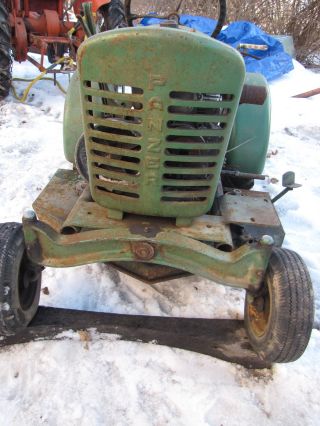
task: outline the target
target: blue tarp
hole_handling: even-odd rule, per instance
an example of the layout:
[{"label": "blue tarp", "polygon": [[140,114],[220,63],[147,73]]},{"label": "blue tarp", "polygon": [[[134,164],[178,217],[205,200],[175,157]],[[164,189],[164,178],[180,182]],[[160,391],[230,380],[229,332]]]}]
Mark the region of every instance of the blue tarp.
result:
[{"label": "blue tarp", "polygon": [[[257,56],[262,59],[257,59],[245,56],[244,59],[247,72],[257,72],[263,74],[268,81],[273,80],[294,69],[292,59],[284,50],[283,46],[280,41],[269,35],[264,32],[254,24],[246,21],[239,21],[231,24],[218,35],[217,39],[236,48],[242,43],[268,45],[268,50],[264,51],[252,50],[248,50],[248,53]],[[204,17],[185,15],[180,15],[180,24],[186,26],[193,28],[208,35],[211,35],[216,25],[216,21],[212,19]],[[158,23],[161,20],[154,18],[144,18],[141,22],[142,25],[150,25]]]}]

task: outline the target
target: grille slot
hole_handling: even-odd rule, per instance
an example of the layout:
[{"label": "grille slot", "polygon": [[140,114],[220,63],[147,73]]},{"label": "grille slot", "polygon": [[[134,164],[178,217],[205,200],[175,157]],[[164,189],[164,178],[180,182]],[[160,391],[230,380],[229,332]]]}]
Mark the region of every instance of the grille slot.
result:
[{"label": "grille slot", "polygon": [[[139,117],[131,117],[126,115],[112,114],[112,119],[110,118],[110,114],[102,113],[100,115],[100,119],[97,117],[95,117],[94,123],[89,123],[92,127],[95,124],[101,123],[101,119],[102,118],[103,119],[102,124],[104,125],[108,124],[113,125],[117,124],[117,120],[122,126],[140,124],[142,123],[142,119]],[[89,116],[94,116],[93,110],[88,110],[87,112]]]},{"label": "grille slot", "polygon": [[167,148],[166,150],[166,154],[176,156],[174,155],[185,156],[199,156],[197,157],[205,156],[209,156],[213,157],[218,155],[221,151],[217,149],[185,149],[171,148]]},{"label": "grille slot", "polygon": [[117,179],[121,181],[122,182],[126,181],[128,184],[128,182],[132,182],[132,176],[136,176],[136,177],[140,176],[140,171],[138,170],[134,170],[126,168],[113,166],[105,164],[97,163],[93,163],[93,169],[92,169],[95,174],[98,174],[106,178],[110,177],[110,179]]},{"label": "grille slot", "polygon": [[89,115],[93,115],[93,111],[101,112],[109,114],[124,114],[124,113],[128,116],[136,116],[143,108],[143,104],[140,102],[134,102],[127,99],[119,104],[112,105],[113,99],[99,96],[101,97],[96,96],[93,100],[93,96],[85,96],[85,106],[88,110]]},{"label": "grille slot", "polygon": [[[191,144],[196,147],[204,147],[204,144],[210,144],[211,143],[213,144],[222,143],[224,139],[223,136],[209,136],[205,137],[201,136],[202,137],[196,136],[184,136],[174,135],[170,135],[166,137],[167,142],[175,142],[175,146],[176,146],[180,143],[182,148],[189,148]],[[205,148],[209,147],[206,145]]]},{"label": "grille slot", "polygon": [[138,199],[140,197],[139,194],[135,193],[128,192],[117,190],[116,189],[110,190],[109,185],[108,186],[108,187],[101,186],[101,184],[96,188],[100,191],[106,192],[107,193],[111,195],[113,194],[114,195],[124,196],[125,197]]},{"label": "grille slot", "polygon": [[130,85],[123,84],[119,84],[115,85],[114,83],[100,82],[89,80],[84,80],[83,85],[87,88],[98,88],[101,90],[112,92],[125,93],[143,94],[144,92],[142,88],[130,86]]},{"label": "grille slot", "polygon": [[174,106],[174,105],[168,107],[168,112],[170,113],[179,114],[194,115],[223,116],[227,116],[230,112],[230,108],[207,108],[199,107],[189,108],[182,106]]},{"label": "grille slot", "polygon": [[226,126],[226,122],[199,122],[185,121],[171,120],[167,122],[167,126],[169,129],[184,128],[187,126],[193,125],[192,129],[196,131],[210,130],[214,129],[215,130],[220,130],[225,128]]},{"label": "grille slot", "polygon": [[113,118],[112,119],[108,118],[110,117],[102,118],[95,117],[90,120],[88,125],[91,129],[100,131],[104,133],[108,133],[127,136],[136,137],[141,137],[141,133],[137,130],[133,130],[133,126],[135,123]]},{"label": "grille slot", "polygon": [[173,197],[175,196],[170,197],[166,196],[162,196],[161,199],[161,201],[168,202],[203,202],[207,200],[207,197],[194,196],[186,197]]},{"label": "grille slot", "polygon": [[186,156],[185,161],[186,162],[178,161],[166,161],[164,165],[168,168],[185,168],[196,169],[209,168],[214,166],[217,164],[214,162],[207,163],[201,162],[192,162],[195,158],[191,156],[190,157]]},{"label": "grille slot", "polygon": [[167,173],[163,175],[164,179],[165,179],[164,182],[169,183],[169,182],[176,186],[184,186],[186,181],[190,184],[195,185],[199,184],[200,185],[204,183],[200,181],[205,181],[209,182],[213,179],[214,175],[212,174],[190,174],[178,173],[180,174],[172,173]]},{"label": "grille slot", "polygon": [[175,99],[200,101],[213,101],[217,102],[228,101],[232,101],[234,97],[232,94],[210,93],[197,93],[191,92],[175,91],[171,91],[170,94],[170,98]]},{"label": "grille slot", "polygon": [[208,195],[210,190],[210,186],[206,185],[207,186],[186,186],[182,187],[170,186],[162,186],[162,196],[161,201],[173,202],[172,201],[176,202],[205,201]]},{"label": "grille slot", "polygon": [[139,145],[131,143],[127,143],[97,138],[93,137],[92,139],[91,137],[91,141],[97,144],[107,147],[111,147],[117,149],[135,151],[141,151],[141,145]]}]

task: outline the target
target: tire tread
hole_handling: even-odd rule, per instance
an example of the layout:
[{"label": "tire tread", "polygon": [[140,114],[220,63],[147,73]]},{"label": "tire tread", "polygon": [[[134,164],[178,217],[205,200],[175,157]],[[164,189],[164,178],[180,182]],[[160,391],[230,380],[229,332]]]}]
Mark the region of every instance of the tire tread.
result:
[{"label": "tire tread", "polygon": [[38,290],[32,305],[28,310],[22,312],[16,300],[13,295],[17,287],[18,283],[13,282],[14,271],[17,271],[17,256],[22,256],[25,249],[22,227],[21,223],[9,222],[0,224],[0,335],[10,335],[14,334],[29,323],[37,309],[39,300],[41,281],[41,277],[39,278],[37,286]]},{"label": "tire tread", "polygon": [[0,99],[5,98],[8,94],[10,89],[12,76],[12,69],[11,46],[11,29],[9,23],[9,13],[6,4],[2,1],[0,4]]},{"label": "tire tread", "polygon": [[246,299],[245,320],[249,338],[254,348],[265,361],[281,363],[295,361],[304,353],[310,338],[313,325],[314,313],[313,294],[311,278],[304,262],[298,254],[290,250],[281,248],[274,248],[271,256],[267,273],[267,280],[271,281],[272,294],[270,298],[272,306],[271,313],[271,317],[264,336],[260,338],[256,337],[250,326],[250,321],[248,316],[247,307],[248,303]]}]

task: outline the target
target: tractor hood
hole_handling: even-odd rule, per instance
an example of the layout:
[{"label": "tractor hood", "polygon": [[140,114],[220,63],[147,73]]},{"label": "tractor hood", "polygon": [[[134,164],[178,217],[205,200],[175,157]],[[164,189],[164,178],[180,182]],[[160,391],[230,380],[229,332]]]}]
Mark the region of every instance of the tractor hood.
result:
[{"label": "tractor hood", "polygon": [[90,38],[80,46],[78,57],[81,96],[91,193],[94,200],[115,213],[116,218],[124,212],[155,216],[186,218],[202,215],[211,208],[217,187],[245,76],[245,70],[242,58],[235,50],[213,39],[192,31],[157,26],[121,29],[99,34]]}]

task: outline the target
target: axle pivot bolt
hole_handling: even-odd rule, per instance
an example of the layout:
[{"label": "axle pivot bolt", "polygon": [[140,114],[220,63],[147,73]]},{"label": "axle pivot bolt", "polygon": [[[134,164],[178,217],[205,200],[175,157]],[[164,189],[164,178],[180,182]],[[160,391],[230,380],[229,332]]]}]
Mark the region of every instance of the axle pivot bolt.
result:
[{"label": "axle pivot bolt", "polygon": [[135,257],[141,260],[150,260],[154,258],[155,254],[155,248],[150,244],[146,242],[139,242],[141,243],[136,243],[132,244],[132,251]]},{"label": "axle pivot bolt", "polygon": [[26,209],[25,211],[24,209],[23,215],[23,219],[25,220],[32,221],[37,219],[36,214],[34,211],[35,210],[30,209]]},{"label": "axle pivot bolt", "polygon": [[263,235],[261,239],[260,240],[260,244],[266,246],[272,246],[274,243],[274,238],[269,235]]}]

